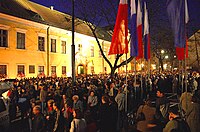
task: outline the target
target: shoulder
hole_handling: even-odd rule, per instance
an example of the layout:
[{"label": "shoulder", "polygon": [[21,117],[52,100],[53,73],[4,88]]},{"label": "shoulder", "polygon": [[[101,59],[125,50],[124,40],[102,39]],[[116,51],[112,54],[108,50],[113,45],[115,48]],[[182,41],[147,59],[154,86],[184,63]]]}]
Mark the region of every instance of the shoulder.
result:
[{"label": "shoulder", "polygon": [[176,120],[172,120],[168,122],[163,130],[163,132],[168,132],[172,130],[174,130],[178,128],[178,122]]}]

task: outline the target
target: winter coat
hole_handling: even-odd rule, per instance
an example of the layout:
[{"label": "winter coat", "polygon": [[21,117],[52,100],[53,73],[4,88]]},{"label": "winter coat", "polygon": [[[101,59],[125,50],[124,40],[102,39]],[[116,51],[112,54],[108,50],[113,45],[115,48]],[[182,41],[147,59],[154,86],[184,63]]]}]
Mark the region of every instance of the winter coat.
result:
[{"label": "winter coat", "polygon": [[200,130],[200,104],[196,103],[190,103],[188,106],[186,113],[186,121],[188,124],[191,130],[191,132],[199,132]]}]

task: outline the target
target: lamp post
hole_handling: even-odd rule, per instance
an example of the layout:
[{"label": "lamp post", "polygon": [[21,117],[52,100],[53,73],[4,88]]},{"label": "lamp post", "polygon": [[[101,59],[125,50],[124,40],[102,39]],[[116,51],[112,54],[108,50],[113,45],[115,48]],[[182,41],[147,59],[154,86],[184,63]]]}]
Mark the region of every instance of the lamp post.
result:
[{"label": "lamp post", "polygon": [[71,53],[72,59],[71,57],[72,65],[72,84],[74,87],[75,83],[75,51],[74,36],[74,1],[76,0],[72,0],[72,42],[71,49]]}]

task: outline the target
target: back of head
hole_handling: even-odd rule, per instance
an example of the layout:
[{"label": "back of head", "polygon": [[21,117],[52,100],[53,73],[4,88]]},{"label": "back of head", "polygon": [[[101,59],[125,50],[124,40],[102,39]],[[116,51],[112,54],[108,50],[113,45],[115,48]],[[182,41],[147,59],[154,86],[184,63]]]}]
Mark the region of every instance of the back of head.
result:
[{"label": "back of head", "polygon": [[174,115],[179,115],[179,110],[178,105],[175,105],[170,107],[168,112],[171,113],[176,114]]}]

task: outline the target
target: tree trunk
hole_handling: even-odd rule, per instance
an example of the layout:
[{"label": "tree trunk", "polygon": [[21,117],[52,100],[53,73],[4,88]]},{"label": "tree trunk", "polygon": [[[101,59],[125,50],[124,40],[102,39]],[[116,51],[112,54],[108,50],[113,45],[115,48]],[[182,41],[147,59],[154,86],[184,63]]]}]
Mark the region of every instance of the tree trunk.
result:
[{"label": "tree trunk", "polygon": [[115,70],[118,68],[114,67],[111,67],[111,76],[113,77],[115,73]]}]

